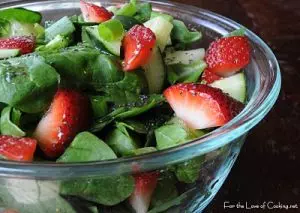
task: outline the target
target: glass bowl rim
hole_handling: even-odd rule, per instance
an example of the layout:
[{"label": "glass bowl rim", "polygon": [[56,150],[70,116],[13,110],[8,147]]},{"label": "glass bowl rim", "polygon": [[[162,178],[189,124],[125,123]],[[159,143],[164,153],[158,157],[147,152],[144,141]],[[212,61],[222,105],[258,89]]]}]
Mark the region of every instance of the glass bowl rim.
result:
[{"label": "glass bowl rim", "polygon": [[[243,135],[261,121],[270,110],[275,103],[280,92],[281,82],[280,68],[275,56],[272,51],[264,41],[251,31],[243,26],[228,18],[210,11],[190,5],[185,5],[181,3],[164,1],[165,2],[151,1],[147,1],[158,6],[166,6],[183,8],[187,11],[194,13],[192,14],[200,13],[217,21],[235,28],[239,28],[244,27],[246,30],[246,34],[252,42],[256,42],[266,52],[266,56],[275,66],[271,69],[274,73],[274,79],[267,83],[270,85],[263,85],[268,89],[257,97],[251,97],[243,111],[237,116],[225,125],[202,137],[191,141],[182,145],[167,149],[134,157],[126,158],[119,158],[111,160],[93,162],[75,163],[62,164],[54,163],[44,163],[36,162],[28,163],[24,162],[0,161],[0,176],[47,178],[61,178],[70,177],[95,176],[104,173],[109,174],[112,168],[119,169],[124,166],[124,173],[129,173],[130,166],[137,165],[137,162],[145,164],[141,169],[155,169],[157,165],[146,165],[152,159],[159,159],[164,160],[169,159],[164,162],[176,162],[172,155],[186,154],[188,150],[191,158],[194,153],[195,156],[200,154],[200,152],[206,153],[215,149],[223,146],[237,138]],[[11,4],[17,3],[20,1],[12,1]],[[44,2],[39,0],[37,3]],[[49,1],[53,3],[58,1]],[[118,0],[110,2],[118,2]],[[0,4],[4,4],[5,6],[6,2]]]}]

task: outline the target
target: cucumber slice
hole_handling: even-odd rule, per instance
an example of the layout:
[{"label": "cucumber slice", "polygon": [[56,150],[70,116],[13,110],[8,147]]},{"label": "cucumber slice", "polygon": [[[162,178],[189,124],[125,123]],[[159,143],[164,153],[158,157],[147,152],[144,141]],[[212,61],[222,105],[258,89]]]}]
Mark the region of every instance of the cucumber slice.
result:
[{"label": "cucumber slice", "polygon": [[119,20],[122,24],[125,30],[129,30],[135,25],[140,25],[141,23],[139,21],[132,17],[126,16],[116,15],[118,16],[116,16],[113,18]]},{"label": "cucumber slice", "polygon": [[108,51],[117,56],[120,56],[121,42],[121,40],[113,41],[108,42],[104,40],[99,36],[98,27],[99,26],[88,26],[90,27],[86,27],[87,32],[90,34],[101,43],[103,44]]},{"label": "cucumber slice", "polygon": [[20,54],[20,50],[18,49],[0,49],[0,59],[2,59],[12,57],[18,56]]},{"label": "cucumber slice", "polygon": [[246,99],[246,79],[244,73],[239,73],[232,76],[218,80],[209,85],[210,86],[221,89],[223,92],[228,94],[233,98],[243,103],[245,103]]},{"label": "cucumber slice", "polygon": [[197,49],[186,51],[179,51],[171,52],[167,51],[166,53],[165,62],[167,65],[178,64],[190,64],[196,61],[203,60],[205,55],[205,50],[202,48],[198,49]]},{"label": "cucumber slice", "polygon": [[153,51],[152,55],[148,63],[144,66],[143,67],[145,71],[145,75],[148,83],[149,93],[161,93],[161,92],[163,88],[166,76],[166,67],[163,60],[162,54],[159,48],[155,47]]},{"label": "cucumber slice", "polygon": [[151,29],[156,36],[157,44],[161,51],[163,52],[168,43],[171,33],[171,32],[173,28],[173,24],[171,23],[161,16],[158,16],[158,17],[151,19],[143,24],[145,26]]},{"label": "cucumber slice", "polygon": [[47,41],[53,40],[57,35],[68,36],[74,32],[75,31],[75,27],[69,18],[65,16],[66,17],[61,18],[61,19],[54,23],[49,27],[45,30],[45,37]]}]

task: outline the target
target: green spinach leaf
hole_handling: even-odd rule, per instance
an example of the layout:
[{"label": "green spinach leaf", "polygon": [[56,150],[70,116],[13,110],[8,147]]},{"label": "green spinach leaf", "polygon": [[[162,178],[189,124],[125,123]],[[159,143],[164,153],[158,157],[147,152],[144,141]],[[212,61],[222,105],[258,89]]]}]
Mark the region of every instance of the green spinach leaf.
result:
[{"label": "green spinach leaf", "polygon": [[242,27],[242,28],[235,30],[225,36],[225,37],[240,36],[244,36],[246,32],[246,29]]},{"label": "green spinach leaf", "polygon": [[155,130],[155,134],[157,145],[158,150],[166,149],[172,147],[185,143],[190,140],[203,136],[205,132],[201,130],[193,130],[188,128],[180,119],[175,117],[168,122],[164,125]]},{"label": "green spinach leaf", "polygon": [[113,150],[118,156],[124,156],[131,151],[136,149],[140,147],[139,142],[137,135],[136,135],[132,132],[128,132],[126,125],[117,122],[115,128],[107,134],[105,141]]},{"label": "green spinach leaf", "polygon": [[103,160],[112,159],[116,158],[116,156],[109,146],[101,140],[92,134],[88,132],[83,132],[78,134],[64,153],[57,161],[58,162],[69,162],[67,163],[74,162],[79,162],[98,161]]},{"label": "green spinach leaf", "polygon": [[42,15],[38,12],[33,11],[25,9],[26,8],[8,8],[10,9],[1,10],[0,13],[0,19],[9,20],[9,21],[12,20],[18,21],[24,23],[40,23],[41,19],[42,19]]},{"label": "green spinach leaf", "polygon": [[200,190],[196,187],[189,190],[184,193],[183,193],[177,197],[169,201],[168,201],[161,205],[159,205],[151,209],[148,213],[156,213],[163,212],[167,210],[172,207],[178,206],[179,205],[188,199]]},{"label": "green spinach leaf", "polygon": [[76,84],[76,86],[88,86],[92,87],[103,88],[106,84],[116,82],[122,80],[125,73],[121,71],[121,66],[119,60],[114,57],[106,55],[101,54],[95,49],[87,47],[81,46],[75,46],[51,53],[47,52],[38,53],[45,58],[46,62],[52,66],[60,73],[63,80],[68,83],[72,82]]},{"label": "green spinach leaf", "polygon": [[160,176],[156,187],[153,195],[151,199],[151,205],[153,208],[159,206],[164,205],[164,203],[166,203],[178,197],[178,192],[175,184],[177,183],[176,177],[174,177],[173,173],[166,171],[167,172],[162,172]]},{"label": "green spinach leaf", "polygon": [[140,3],[138,4],[137,5],[137,11],[135,15],[134,16],[135,19],[142,23],[146,22],[146,21],[150,20],[151,17],[152,7],[151,3]]},{"label": "green spinach leaf", "polygon": [[10,33],[10,25],[9,21],[8,21],[4,19],[0,19],[0,37],[5,37],[9,35]]},{"label": "green spinach leaf", "polygon": [[174,41],[185,44],[189,44],[197,41],[201,39],[202,38],[202,34],[200,32],[196,31],[189,31],[189,30],[184,23],[184,22],[177,20],[173,20],[173,26],[174,26],[171,33],[171,37]]},{"label": "green spinach leaf", "polygon": [[174,166],[174,171],[176,176],[179,181],[186,183],[193,183],[198,180],[202,166],[203,163],[205,159],[205,157],[204,155],[192,159],[182,163]]},{"label": "green spinach leaf", "polygon": [[109,114],[95,121],[91,129],[92,132],[97,132],[101,131],[104,127],[112,122],[112,121],[117,120],[121,120],[132,117],[138,116],[161,104],[165,101],[164,100],[163,96],[154,94],[155,95],[145,96],[139,96],[139,101],[137,102],[133,102],[127,105],[118,107]]},{"label": "green spinach leaf", "polygon": [[94,118],[99,118],[104,116],[108,114],[109,110],[108,107],[108,102],[106,97],[102,96],[91,96],[90,99],[93,111],[93,114]]},{"label": "green spinach leaf", "polygon": [[[131,195],[134,189],[134,180],[132,176],[114,176],[112,177],[106,177],[88,178],[75,180],[65,181],[61,183],[60,189],[60,193],[64,195],[75,196],[80,197],[86,200],[109,206],[117,204],[121,202]],[[79,162],[96,161],[113,159],[117,158],[115,154],[108,145],[95,136],[88,132],[84,132],[77,135],[74,140],[69,147],[65,152],[57,161],[62,163],[74,162]]]},{"label": "green spinach leaf", "polygon": [[23,137],[27,134],[25,132],[20,129],[20,127],[18,127],[20,123],[21,112],[9,106],[2,110],[0,123],[1,133],[3,135],[8,135],[18,137]]},{"label": "green spinach leaf", "polygon": [[48,181],[44,181],[21,179],[17,179],[9,178],[7,179],[0,179],[0,206],[2,207],[15,209],[23,213],[51,213],[55,212],[70,213],[76,213],[72,206],[63,198],[59,194],[59,187],[57,183]]},{"label": "green spinach leaf", "polygon": [[[193,139],[203,136],[206,132],[201,130],[195,130],[189,129],[180,119],[176,118],[171,119],[167,124],[155,130],[156,141],[157,143],[157,147],[159,150],[168,148],[182,144],[187,142]],[[200,170],[204,161],[204,156],[200,156],[179,164],[175,165],[171,167],[179,181],[187,183],[193,183],[198,179]]]},{"label": "green spinach leaf", "polygon": [[50,66],[44,62],[42,58],[37,56],[32,55],[30,56],[26,56],[4,60],[0,62],[0,102],[2,102],[28,113],[35,113],[43,111],[48,105],[57,88],[58,83],[60,78],[55,69]]},{"label": "green spinach leaf", "polygon": [[170,84],[174,84],[178,82],[190,83],[197,82],[205,68],[207,67],[207,65],[204,61],[200,60],[190,64],[177,64],[169,65],[167,70],[168,80]]},{"label": "green spinach leaf", "polygon": [[154,147],[145,147],[144,148],[134,149],[136,150],[131,150],[125,154],[127,155],[125,156],[136,156],[145,154],[155,152],[158,150]]},{"label": "green spinach leaf", "polygon": [[147,86],[146,80],[145,80],[143,75],[141,75],[142,73],[138,71],[131,73],[127,72],[122,80],[116,82],[108,83],[104,86],[100,85],[95,86],[97,91],[102,92],[104,92],[109,101],[116,105],[116,106],[121,105],[126,105],[138,102],[141,103],[140,99],[142,98],[141,93],[146,90]]}]

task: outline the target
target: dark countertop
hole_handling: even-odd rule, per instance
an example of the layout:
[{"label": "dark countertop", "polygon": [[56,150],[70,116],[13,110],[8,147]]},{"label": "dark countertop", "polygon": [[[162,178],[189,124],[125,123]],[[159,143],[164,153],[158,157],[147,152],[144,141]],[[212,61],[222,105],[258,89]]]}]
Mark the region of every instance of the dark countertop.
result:
[{"label": "dark countertop", "polygon": [[240,203],[244,204],[248,201],[248,206],[251,204],[260,204],[271,201],[275,204],[298,204],[298,209],[294,210],[288,210],[282,209],[275,212],[300,212],[300,109],[300,0],[183,0],[176,0],[179,2],[196,6],[216,12],[232,19],[244,25],[259,35],[270,45],[278,59],[281,67],[282,77],[282,90],[279,98],[274,108],[261,123],[251,131],[236,163],[225,183],[213,201],[205,211],[209,213],[232,212],[274,212],[269,210],[255,209],[250,210],[240,209],[224,209],[224,201],[228,201],[232,204]]}]

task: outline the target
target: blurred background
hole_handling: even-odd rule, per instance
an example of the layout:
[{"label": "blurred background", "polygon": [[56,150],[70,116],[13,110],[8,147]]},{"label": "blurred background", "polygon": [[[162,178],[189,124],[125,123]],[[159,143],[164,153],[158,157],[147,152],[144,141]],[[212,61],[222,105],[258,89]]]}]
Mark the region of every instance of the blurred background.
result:
[{"label": "blurred background", "polygon": [[172,0],[174,1],[196,6],[221,14],[234,20],[240,23],[256,33],[272,48],[281,66],[282,78],[282,90],[276,105],[263,122],[260,123],[249,135],[238,159],[225,183],[215,199],[205,211],[209,213],[230,212],[266,212],[266,210],[249,210],[237,209],[223,210],[224,201],[259,204],[265,201],[281,202],[283,204],[298,204],[298,209],[288,211],[284,209],[274,211],[277,212],[300,212],[300,107],[300,0],[183,0]]}]

